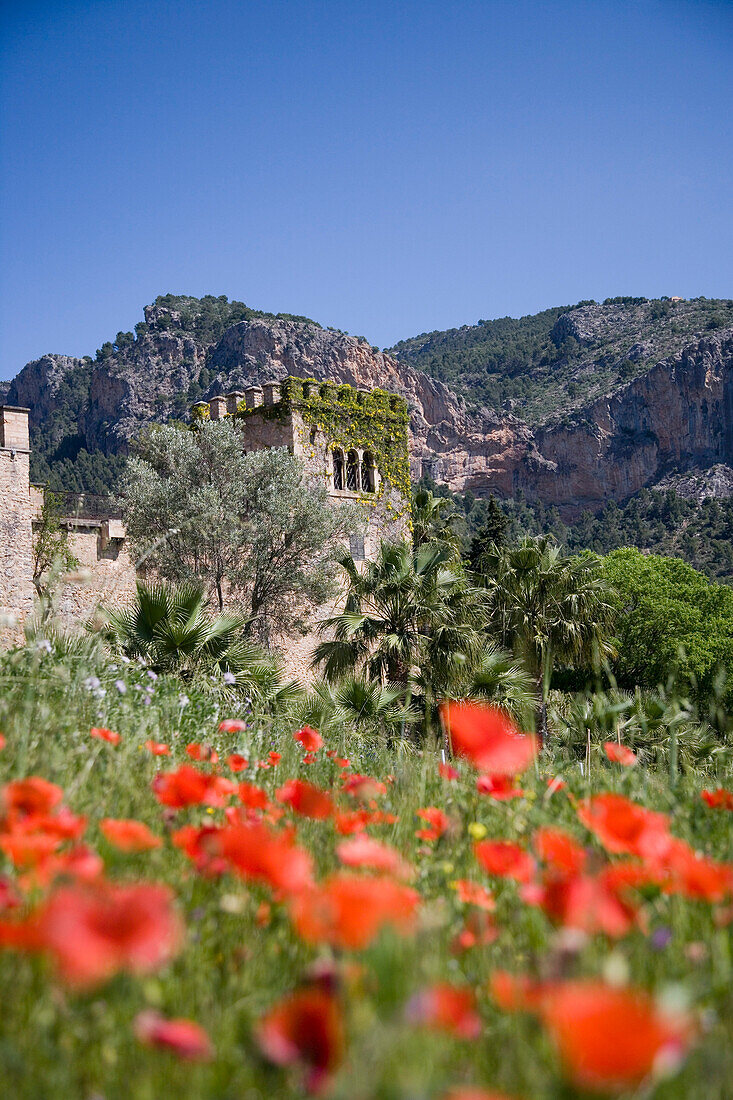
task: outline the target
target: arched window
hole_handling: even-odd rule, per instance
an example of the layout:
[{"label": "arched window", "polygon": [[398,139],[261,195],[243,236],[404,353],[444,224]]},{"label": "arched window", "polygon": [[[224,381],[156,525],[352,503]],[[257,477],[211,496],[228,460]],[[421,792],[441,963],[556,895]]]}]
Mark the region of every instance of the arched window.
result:
[{"label": "arched window", "polygon": [[374,459],[370,452],[364,452],[361,464],[361,483],[362,491],[366,493],[374,493],[376,490],[376,481]]},{"label": "arched window", "polygon": [[356,451],[350,450],[347,455],[346,468],[346,486],[347,490],[356,492],[359,488],[359,460]]},{"label": "arched window", "polygon": [[337,448],[332,451],[333,469],[333,481],[334,489],[340,491],[344,490],[344,461],[343,452]]}]

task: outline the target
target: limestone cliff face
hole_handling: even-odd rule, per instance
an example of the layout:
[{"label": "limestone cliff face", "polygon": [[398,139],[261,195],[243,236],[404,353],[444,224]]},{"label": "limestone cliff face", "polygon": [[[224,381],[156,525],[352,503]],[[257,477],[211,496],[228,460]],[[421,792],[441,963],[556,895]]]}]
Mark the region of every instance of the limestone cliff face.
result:
[{"label": "limestone cliff face", "polygon": [[[229,325],[209,343],[193,327],[188,331],[174,310],[147,306],[143,332],[96,362],[49,354],[27,365],[10,385],[7,402],[31,407],[31,422],[60,437],[76,430],[87,448],[122,453],[144,423],[185,417],[192,393],[207,397],[290,375],[345,382],[362,388],[383,387],[404,395],[409,403],[413,477],[426,472],[455,490],[508,497],[521,489],[529,498],[556,505],[569,520],[585,509],[597,510],[610,499],[622,500],[645,487],[719,464],[733,466],[733,327],[694,337],[634,379],[568,413],[565,418],[532,429],[515,415],[483,409],[474,412],[446,385],[358,339],[299,320],[259,317]],[[619,308],[583,307],[559,318],[556,336],[593,344],[599,340],[599,325],[616,325],[626,358],[649,357],[652,342],[640,347],[640,320]]]},{"label": "limestone cliff face", "polygon": [[569,425],[536,432],[537,447],[548,465],[536,470],[529,461],[516,470],[515,487],[524,489],[533,498],[556,504],[571,518],[585,508],[595,511],[610,499],[624,499],[643,487],[657,484],[674,469],[679,471],[730,462],[733,457],[733,328],[699,338],[673,356],[668,357],[611,396],[588,405]]}]

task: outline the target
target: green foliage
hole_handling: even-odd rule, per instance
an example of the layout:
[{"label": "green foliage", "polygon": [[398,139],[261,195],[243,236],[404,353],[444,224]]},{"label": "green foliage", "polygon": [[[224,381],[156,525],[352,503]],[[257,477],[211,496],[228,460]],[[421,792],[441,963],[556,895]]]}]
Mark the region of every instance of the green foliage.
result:
[{"label": "green foliage", "polygon": [[609,653],[607,634],[612,618],[610,579],[602,574],[598,560],[590,556],[580,559],[565,556],[549,537],[526,538],[516,547],[488,550],[481,557],[481,577],[488,593],[490,622],[500,642],[521,658],[534,682],[537,696],[537,725],[543,739],[547,732],[546,699],[556,661],[571,667],[588,663],[598,666]]},{"label": "green foliage", "polygon": [[[615,591],[617,652],[611,666],[620,687],[665,685],[671,677],[699,696],[709,696],[714,690],[716,677],[720,668],[730,669],[733,662],[733,591],[730,587],[711,583],[692,567],[677,559],[643,554],[633,548],[613,551],[603,561],[603,575]],[[729,680],[728,699],[733,699]]]},{"label": "green foliage", "polygon": [[322,604],[329,592],[333,541],[352,530],[356,521],[349,508],[331,509],[324,490],[304,484],[302,465],[283,448],[244,454],[239,430],[231,421],[209,422],[194,431],[165,426],[153,428],[139,440],[136,455],[130,460],[123,490],[127,531],[140,561],[155,567],[161,577],[176,582],[202,583],[223,609],[225,597],[246,607],[252,630],[265,640],[274,632],[296,630],[308,608]]},{"label": "green foliage", "polygon": [[414,490],[412,498],[412,523],[413,545],[416,549],[428,542],[443,542],[458,550],[460,545],[457,523],[458,517],[453,503],[445,497],[434,496],[429,489],[419,487]]},{"label": "green foliage", "polygon": [[33,582],[39,597],[47,593],[51,571],[55,566],[57,571],[65,571],[75,568],[78,563],[70,548],[68,532],[61,524],[61,505],[56,493],[45,491],[40,514],[33,525]]},{"label": "green foliage", "polygon": [[475,325],[427,333],[397,343],[389,352],[444,382],[475,405],[500,410],[511,410],[531,424],[545,423],[549,418],[566,416],[569,409],[581,407],[586,401],[611,391],[650,364],[638,363],[629,365],[628,353],[633,343],[653,337],[655,363],[701,331],[733,324],[733,307],[728,300],[694,299],[678,302],[623,296],[606,300],[602,305],[624,310],[626,323],[602,325],[598,336],[582,344],[571,335],[562,339],[553,330],[559,316],[594,302],[554,308],[520,318],[481,320]]},{"label": "green foliage", "polygon": [[[223,775],[228,753],[241,752],[254,765],[274,749],[283,754],[279,766],[255,773],[272,802],[285,779],[295,775],[328,790],[344,806],[341,769],[323,753],[307,767],[293,738],[293,712],[234,702],[207,676],[195,675],[182,694],[180,678],[162,675],[154,681],[138,663],[64,656],[37,645],[0,656],[0,727],[8,740],[0,756],[0,785],[33,773],[62,786],[70,810],[89,819],[83,842],[102,857],[110,880],[168,883],[187,934],[174,961],[143,978],[123,973],[89,992],[65,988],[38,954],[0,950],[3,1011],[0,1021],[0,1077],[5,1095],[20,1100],[105,1097],[112,1100],[260,1098],[294,1100],[304,1096],[300,1074],[266,1064],[254,1040],[258,1022],[280,998],[310,980],[328,981],[336,974],[346,1033],[347,1056],[330,1089],[333,1099],[438,1100],[457,1087],[474,1086],[529,1100],[581,1100],[565,1078],[560,1061],[533,1016],[503,1012],[488,992],[491,976],[501,970],[542,978],[628,980],[670,1005],[688,1004],[697,1021],[691,1056],[674,1072],[632,1093],[660,1100],[729,1100],[733,1069],[733,989],[727,904],[712,906],[649,887],[631,896],[643,907],[644,922],[616,942],[603,935],[564,935],[543,913],[523,902],[518,884],[485,875],[474,857],[475,831],[529,847],[536,829],[550,825],[566,830],[586,849],[594,872],[609,859],[573,810],[588,796],[611,790],[670,817],[671,833],[710,859],[730,858],[730,814],[705,807],[700,789],[733,785],[731,747],[698,761],[682,749],[680,779],[672,789],[666,760],[649,755],[636,703],[620,712],[623,738],[640,753],[640,764],[626,771],[608,763],[602,750],[619,698],[599,699],[593,712],[590,754],[585,758],[587,711],[568,709],[553,747],[522,780],[525,796],[506,803],[476,795],[475,773],[459,764],[459,779],[448,784],[437,776],[438,755],[429,748],[407,754],[335,720],[325,745],[350,759],[353,771],[372,775],[387,785],[378,807],[396,819],[370,831],[415,866],[422,917],[414,934],[400,939],[386,931],[364,950],[331,953],[305,944],[293,933],[287,903],[229,873],[202,877],[170,839],[171,830],[224,824],[224,808],[196,806],[166,814],[150,790],[156,774],[187,764],[186,744],[204,742],[219,753]],[[417,1025],[408,1008],[416,996],[439,981],[474,990],[482,1035],[471,1041]],[[216,1053],[209,1063],[187,1062],[136,1041],[133,1024],[138,1013],[149,1010],[196,1021],[210,1035]],[[457,954],[454,940],[476,913],[458,900],[454,883],[465,877],[491,889],[495,900],[493,941]],[[318,882],[339,868],[333,822],[297,818],[297,843],[312,853]],[[99,828],[103,818],[140,820],[163,842],[155,851],[131,854],[114,849]],[[448,813],[454,825],[438,842],[416,838],[416,809],[433,805]],[[665,747],[671,736],[667,717],[643,719]],[[119,746],[89,739],[92,725],[119,731]],[[170,745],[171,758],[155,759],[143,748],[147,739]],[[235,716],[247,720],[242,733],[221,733],[219,722]],[[548,781],[561,774],[567,790],[548,793]],[[4,930],[16,917],[16,910],[3,911]],[[16,876],[8,862],[2,873]]]},{"label": "green foliage", "polygon": [[170,294],[156,297],[153,305],[170,312],[163,312],[156,327],[188,335],[192,335],[201,343],[207,345],[216,343],[227,328],[234,324],[258,318],[289,320],[312,324],[317,324],[308,317],[283,313],[274,314],[250,308],[240,301],[229,301],[226,295],[218,296],[206,295],[199,299],[194,297]]},{"label": "green foliage", "polygon": [[148,584],[138,581],[134,603],[108,613],[100,631],[114,653],[141,661],[156,674],[174,673],[189,681],[194,676],[217,670],[225,675],[224,681],[234,689],[264,702],[274,694],[281,685],[282,675],[277,659],[244,637],[246,619],[234,614],[212,614],[206,609],[203,589],[191,585],[184,585],[174,588],[162,582]]}]

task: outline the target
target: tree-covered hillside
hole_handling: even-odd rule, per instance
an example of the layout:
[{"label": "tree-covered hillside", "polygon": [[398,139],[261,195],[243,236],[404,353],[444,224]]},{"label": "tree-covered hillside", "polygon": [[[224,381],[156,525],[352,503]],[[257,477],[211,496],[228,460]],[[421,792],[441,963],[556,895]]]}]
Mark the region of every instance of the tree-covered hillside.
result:
[{"label": "tree-covered hillside", "polygon": [[390,351],[397,358],[447,383],[473,404],[511,411],[531,424],[541,424],[612,391],[686,344],[695,333],[705,333],[733,325],[733,299],[657,299],[618,297],[600,304],[586,300],[574,306],[557,307],[516,319],[479,320],[476,325],[422,334],[396,344]]}]

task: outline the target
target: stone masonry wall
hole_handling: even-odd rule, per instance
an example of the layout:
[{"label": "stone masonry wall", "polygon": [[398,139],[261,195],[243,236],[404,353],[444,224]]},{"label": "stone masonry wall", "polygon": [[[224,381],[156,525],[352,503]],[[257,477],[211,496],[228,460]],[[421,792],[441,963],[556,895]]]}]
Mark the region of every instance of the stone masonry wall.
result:
[{"label": "stone masonry wall", "polygon": [[[99,606],[112,607],[121,606],[133,596],[135,591],[136,571],[129,555],[127,540],[123,537],[109,537],[109,523],[69,521],[69,549],[78,562],[78,568],[67,575],[67,582],[61,590],[58,603],[59,616],[68,628],[78,628],[92,617]],[[121,525],[116,529],[121,532]]]},{"label": "stone masonry wall", "polygon": [[7,645],[16,643],[22,636],[22,625],[33,606],[31,506],[29,478],[28,410],[0,406],[0,644]]}]

